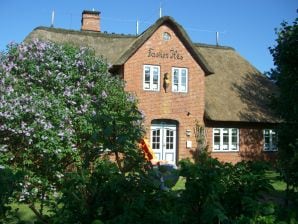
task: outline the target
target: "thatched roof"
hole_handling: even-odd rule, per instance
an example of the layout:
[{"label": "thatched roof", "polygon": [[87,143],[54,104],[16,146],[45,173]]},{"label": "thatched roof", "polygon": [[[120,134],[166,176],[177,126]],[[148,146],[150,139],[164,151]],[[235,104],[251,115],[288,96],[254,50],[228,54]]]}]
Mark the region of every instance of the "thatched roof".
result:
[{"label": "thatched roof", "polygon": [[268,96],[277,91],[276,86],[247,61],[242,57],[232,48],[219,46],[200,44],[196,44],[192,42],[182,27],[170,17],[162,17],[139,36],[110,34],[97,32],[77,31],[42,27],[38,27],[30,33],[26,40],[37,38],[51,41],[59,43],[70,43],[79,46],[87,46],[95,50],[96,55],[103,55],[111,65],[117,66],[125,63],[129,58],[155,31],[161,25],[166,24],[172,28],[185,46],[204,71],[206,75],[206,96],[205,119],[213,121],[255,122],[270,123],[274,123],[278,121],[269,108],[269,100]]},{"label": "thatched roof", "polygon": [[275,123],[279,121],[273,113],[269,106],[272,95],[277,93],[277,86],[266,77],[263,75],[253,66],[236,52],[233,48],[201,45],[202,44],[196,44],[196,48],[205,58],[214,70],[214,75],[207,76],[205,80],[206,85],[205,102],[206,100],[205,113],[206,119],[216,121],[256,122],[269,123]]},{"label": "thatched roof", "polygon": [[66,43],[73,44],[80,47],[82,46],[87,47],[94,49],[97,56],[104,56],[111,65],[114,65],[117,60],[130,45],[135,41],[136,37],[132,35],[128,35],[110,34],[97,32],[87,31],[78,31],[62,29],[43,27],[37,27],[28,35],[25,41],[35,39],[40,39],[54,42],[59,43]]}]

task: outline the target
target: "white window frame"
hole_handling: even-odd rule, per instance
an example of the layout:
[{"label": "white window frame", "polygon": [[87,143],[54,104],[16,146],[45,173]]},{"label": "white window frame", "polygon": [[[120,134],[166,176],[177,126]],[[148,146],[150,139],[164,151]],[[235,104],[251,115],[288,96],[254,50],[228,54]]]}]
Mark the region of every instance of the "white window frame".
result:
[{"label": "white window frame", "polygon": [[[143,68],[143,90],[150,91],[160,91],[160,66],[154,65],[144,65]],[[158,80],[157,84],[154,84],[154,80],[153,80],[155,69],[157,69],[158,75]],[[146,82],[146,73],[148,67],[149,69],[149,82]]]},{"label": "white window frame", "polygon": [[[235,152],[239,151],[239,132],[240,132],[238,128],[213,128],[213,149],[214,152]],[[236,146],[232,144],[232,133],[233,129],[237,130],[237,141]],[[215,138],[214,140],[216,130],[219,130],[220,144],[218,145],[217,143],[215,146]],[[227,129],[228,133],[228,145],[223,144],[224,134],[225,129]],[[231,147],[234,146],[234,148]]]},{"label": "white window frame", "polygon": [[[182,92],[187,93],[188,91],[188,70],[187,68],[177,67],[172,67],[172,92]],[[177,83],[174,83],[174,74],[175,70],[178,70],[178,82],[177,84],[178,86],[176,90],[176,86],[175,84]],[[182,71],[185,70],[185,75],[186,75],[185,79],[186,79],[185,83],[185,88],[183,88],[184,86],[182,86]]]},{"label": "white window frame", "polygon": [[[278,136],[276,130],[272,129],[264,129],[263,132],[263,138],[264,144],[263,151],[278,151],[277,144]],[[270,138],[269,139],[269,143],[266,143],[266,137]],[[266,135],[267,130],[269,132],[267,136]],[[276,141],[274,145],[274,139],[275,137],[275,141]]]}]

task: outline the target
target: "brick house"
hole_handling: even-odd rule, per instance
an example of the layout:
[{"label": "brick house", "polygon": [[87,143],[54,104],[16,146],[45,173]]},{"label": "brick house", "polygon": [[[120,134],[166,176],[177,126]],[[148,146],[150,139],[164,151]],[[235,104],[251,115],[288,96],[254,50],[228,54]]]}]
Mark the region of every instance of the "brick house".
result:
[{"label": "brick house", "polygon": [[209,150],[212,156],[227,162],[236,162],[241,160],[258,158],[267,159],[274,157],[276,149],[276,134],[274,130],[275,125],[278,121],[271,112],[268,106],[269,100],[268,96],[277,91],[276,86],[272,83],[231,47],[193,43],[183,28],[172,17],[162,17],[140,35],[121,35],[104,33],[100,32],[100,12],[84,11],[82,15],[82,26],[81,31],[42,27],[38,27],[30,33],[26,40],[36,38],[62,43],[69,43],[93,48],[97,55],[103,55],[111,66],[110,72],[121,76],[126,83],[125,90],[135,94],[139,102],[139,107],[145,115],[146,136],[159,159],[165,160],[174,163],[183,158],[190,157],[192,152],[196,147],[196,142],[194,130],[196,122],[205,126],[205,135]]}]

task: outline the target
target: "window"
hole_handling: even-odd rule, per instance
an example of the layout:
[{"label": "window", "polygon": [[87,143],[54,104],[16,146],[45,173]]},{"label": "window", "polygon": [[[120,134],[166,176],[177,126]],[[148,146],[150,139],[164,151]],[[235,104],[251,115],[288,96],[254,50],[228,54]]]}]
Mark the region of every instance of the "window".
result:
[{"label": "window", "polygon": [[165,41],[169,41],[171,39],[171,35],[167,32],[164,32],[163,35],[163,40]]},{"label": "window", "polygon": [[188,82],[188,69],[186,68],[178,68],[174,67],[173,69],[172,67],[172,91],[175,92],[187,92]]},{"label": "window", "polygon": [[143,85],[143,89],[146,90],[159,91],[160,87],[160,68],[159,66],[149,65],[144,65],[144,72]]},{"label": "window", "polygon": [[266,129],[263,131],[264,141],[264,151],[277,151],[277,134],[275,130],[270,129]]},{"label": "window", "polygon": [[213,131],[213,150],[216,151],[238,151],[239,149],[239,130],[236,128],[214,128]]}]

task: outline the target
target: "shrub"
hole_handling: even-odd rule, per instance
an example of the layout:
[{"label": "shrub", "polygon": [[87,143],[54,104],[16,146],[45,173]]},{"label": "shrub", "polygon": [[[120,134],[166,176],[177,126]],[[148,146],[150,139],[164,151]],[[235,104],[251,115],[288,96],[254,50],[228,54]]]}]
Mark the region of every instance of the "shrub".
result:
[{"label": "shrub", "polygon": [[[26,173],[18,200],[28,204],[39,218],[43,220],[43,205],[50,206],[54,198],[58,196],[63,184],[63,178],[71,170],[92,170],[93,163],[105,154],[113,154],[116,158],[118,167],[121,172],[132,170],[139,165],[141,155],[135,142],[143,135],[142,120],[142,114],[138,111],[135,98],[124,91],[124,83],[116,77],[112,76],[108,73],[108,66],[103,58],[95,57],[94,52],[86,48],[78,48],[68,45],[60,45],[43,41],[35,40],[31,42],[18,44],[9,44],[7,52],[0,54],[0,163],[10,168],[14,173],[20,170]],[[36,208],[36,202],[41,204],[40,209]]]}]

